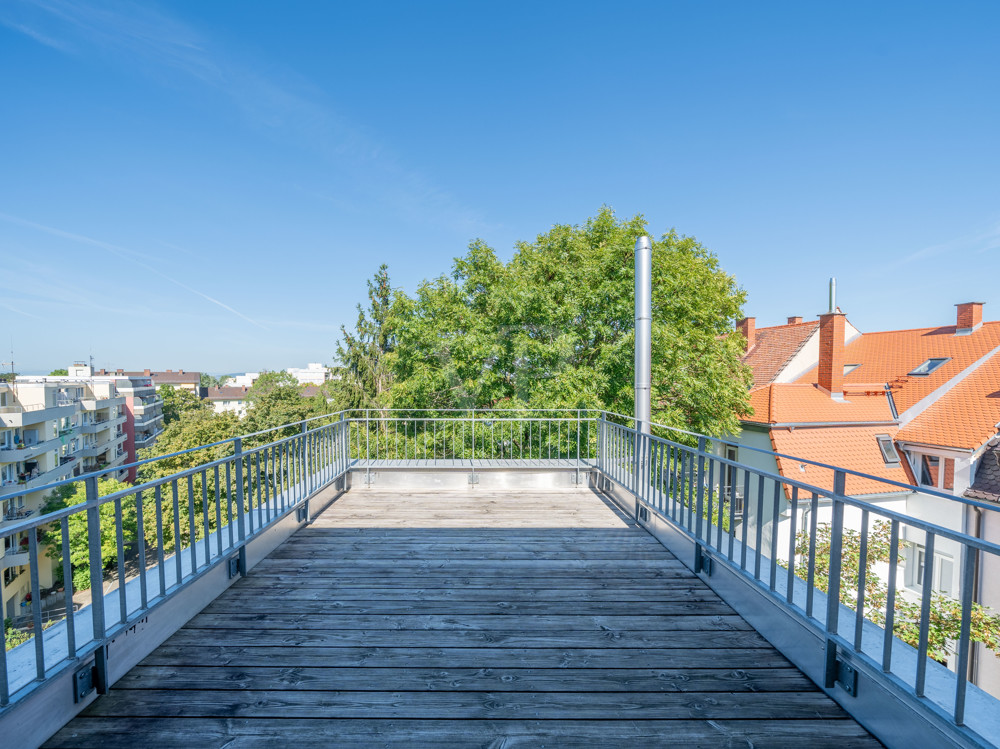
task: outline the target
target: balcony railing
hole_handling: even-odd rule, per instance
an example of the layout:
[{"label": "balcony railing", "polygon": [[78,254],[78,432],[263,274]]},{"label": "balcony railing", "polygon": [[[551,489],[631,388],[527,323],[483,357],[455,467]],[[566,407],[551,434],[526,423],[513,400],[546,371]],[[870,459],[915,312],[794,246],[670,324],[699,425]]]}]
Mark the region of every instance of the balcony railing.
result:
[{"label": "balcony railing", "polygon": [[[27,532],[34,633],[43,631],[39,566],[44,560],[39,534],[51,549],[69,549],[71,532],[85,532],[90,552],[84,578],[65,553],[55,561],[64,583],[64,609],[73,612],[79,583],[104,593],[7,654],[0,647],[0,712],[14,710],[42,685],[94,659],[98,690],[110,687],[106,648],[156,608],[220,568],[245,572],[248,547],[291,513],[307,513],[309,498],[352,472],[370,482],[380,473],[396,471],[465,471],[471,485],[484,472],[557,470],[589,479],[628,508],[638,522],[687,559],[729,602],[747,600],[745,617],[755,626],[777,628],[792,660],[849,708],[864,714],[887,695],[959,743],[988,744],[997,734],[1000,702],[968,682],[975,570],[998,560],[1000,545],[844,494],[848,470],[830,465],[833,489],[812,486],[751,465],[724,458],[726,441],[654,426],[654,434],[637,433],[625,416],[584,411],[472,411],[450,412],[380,411],[340,413],[132,464],[135,468],[165,460],[188,462],[189,468],[101,497],[98,473],[49,485],[49,489],[81,480],[87,497],[82,504],[3,527],[3,536]],[[881,521],[888,530],[891,559],[898,557],[902,541],[919,533],[928,555],[948,544],[960,566],[957,599],[960,621],[953,671],[935,661],[930,638],[933,571],[927,571],[919,588],[909,595],[898,582],[898,564],[887,565],[887,599],[880,614],[866,598],[872,578],[864,560]],[[915,594],[919,619],[906,623],[918,632],[916,648],[896,639],[895,598]],[[845,596],[841,572],[851,558],[845,549],[845,528],[857,519],[861,546],[855,590]],[[887,481],[887,489],[913,492],[993,513],[997,507]],[[830,517],[829,562],[820,562],[820,514]],[[729,481],[734,470],[740,477],[738,492]]]}]

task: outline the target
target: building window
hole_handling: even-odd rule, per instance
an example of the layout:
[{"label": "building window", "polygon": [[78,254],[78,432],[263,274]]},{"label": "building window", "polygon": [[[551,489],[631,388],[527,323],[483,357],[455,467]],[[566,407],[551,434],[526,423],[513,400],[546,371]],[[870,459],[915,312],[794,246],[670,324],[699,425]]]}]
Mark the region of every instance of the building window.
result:
[{"label": "building window", "polygon": [[940,459],[938,456],[926,455],[920,455],[919,483],[924,486],[934,487],[938,487],[938,483],[940,467]]},{"label": "building window", "polygon": [[933,372],[945,363],[951,359],[947,357],[945,358],[930,358],[908,373],[911,376],[927,376]]},{"label": "building window", "polygon": [[[904,549],[904,584],[909,588],[916,591],[922,591],[926,575],[929,571],[927,564],[926,552],[924,546],[914,543],[909,543]],[[931,581],[932,590],[948,596],[954,596],[956,591],[954,578],[955,572],[954,559],[948,555],[935,553],[933,563],[933,577]]]},{"label": "building window", "polygon": [[[739,471],[737,467],[732,465],[725,465],[724,474],[723,499],[725,503],[732,503],[734,517],[742,517],[744,510],[744,501],[743,494],[739,485]],[[725,449],[725,458],[730,461],[738,462],[738,450],[737,446],[727,445]]]},{"label": "building window", "polygon": [[886,464],[898,464],[901,460],[890,435],[876,435],[876,437],[883,459]]}]

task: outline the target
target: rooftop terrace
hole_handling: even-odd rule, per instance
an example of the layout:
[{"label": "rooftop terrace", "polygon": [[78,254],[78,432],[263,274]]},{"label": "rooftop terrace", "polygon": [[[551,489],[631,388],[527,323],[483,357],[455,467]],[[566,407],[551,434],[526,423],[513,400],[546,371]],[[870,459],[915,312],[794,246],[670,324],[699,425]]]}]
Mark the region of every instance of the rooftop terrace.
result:
[{"label": "rooftop terrace", "polygon": [[[725,441],[677,433],[639,434],[626,418],[599,412],[342,413],[189,451],[187,468],[102,498],[95,473],[83,478],[88,501],[51,514],[4,523],[0,535],[25,540],[34,633],[43,631],[43,542],[68,541],[71,528],[85,528],[91,590],[57,592],[71,613],[0,659],[0,735],[20,746],[270,746],[280,739],[307,745],[459,745],[578,744],[812,746],[990,746],[1000,720],[997,700],[967,682],[973,562],[1000,554],[993,544],[843,495],[847,471],[831,466],[833,490],[807,485],[725,458]],[[927,657],[931,574],[924,575],[918,648],[893,638],[891,598],[886,628],[875,623],[870,607],[842,595],[840,567],[851,563],[839,540],[847,513],[862,516],[862,538],[880,518],[891,526],[894,551],[906,534],[919,532],[931,550],[953,545],[964,564],[959,598],[964,626],[953,671]],[[816,518],[824,512],[834,526],[829,568],[818,557]],[[69,581],[84,557],[64,554],[53,560]],[[778,497],[788,496],[792,532],[780,536]],[[796,524],[812,539],[807,553],[795,551]],[[991,510],[986,503],[940,495],[935,498]]]}]

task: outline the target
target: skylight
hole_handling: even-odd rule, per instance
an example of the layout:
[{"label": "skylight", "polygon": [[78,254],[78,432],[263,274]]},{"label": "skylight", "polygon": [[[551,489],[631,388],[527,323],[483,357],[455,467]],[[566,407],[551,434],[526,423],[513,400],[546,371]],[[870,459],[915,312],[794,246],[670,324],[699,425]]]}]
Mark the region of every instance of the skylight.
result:
[{"label": "skylight", "polygon": [[930,358],[908,373],[910,376],[924,376],[928,375],[950,360],[949,356],[944,358]]},{"label": "skylight", "polygon": [[857,369],[862,364],[845,364],[843,373],[845,376],[850,373]]},{"label": "skylight", "polygon": [[892,439],[889,435],[875,435],[884,460],[886,464],[897,464],[901,461]]}]

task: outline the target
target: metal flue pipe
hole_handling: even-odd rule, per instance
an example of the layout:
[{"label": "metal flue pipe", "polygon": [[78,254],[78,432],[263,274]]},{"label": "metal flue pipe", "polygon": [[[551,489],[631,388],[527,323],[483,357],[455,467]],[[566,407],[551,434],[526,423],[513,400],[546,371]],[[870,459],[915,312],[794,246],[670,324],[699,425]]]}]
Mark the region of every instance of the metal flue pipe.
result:
[{"label": "metal flue pipe", "polygon": [[634,293],[635,315],[634,370],[635,381],[635,419],[637,433],[648,433],[650,429],[651,413],[650,395],[651,391],[651,309],[652,281],[651,277],[652,245],[650,237],[642,236],[636,239],[635,250],[635,289]]}]

